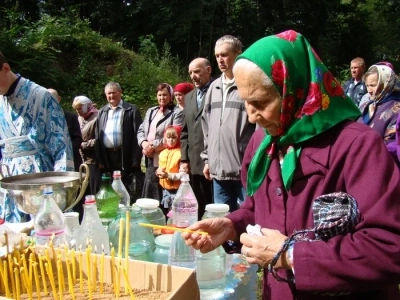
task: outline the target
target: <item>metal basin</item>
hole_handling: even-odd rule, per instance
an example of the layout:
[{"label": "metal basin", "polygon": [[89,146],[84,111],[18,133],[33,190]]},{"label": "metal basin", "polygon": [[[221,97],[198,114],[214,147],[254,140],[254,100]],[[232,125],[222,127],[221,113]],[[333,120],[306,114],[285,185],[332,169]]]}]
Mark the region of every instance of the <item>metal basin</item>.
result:
[{"label": "metal basin", "polygon": [[86,164],[82,164],[80,168],[80,172],[45,172],[12,176],[3,178],[0,181],[1,188],[6,189],[17,204],[19,210],[29,214],[36,214],[43,198],[43,191],[46,186],[51,186],[53,189],[54,197],[60,209],[64,211],[73,207],[80,201],[84,194],[89,182],[89,169]]}]

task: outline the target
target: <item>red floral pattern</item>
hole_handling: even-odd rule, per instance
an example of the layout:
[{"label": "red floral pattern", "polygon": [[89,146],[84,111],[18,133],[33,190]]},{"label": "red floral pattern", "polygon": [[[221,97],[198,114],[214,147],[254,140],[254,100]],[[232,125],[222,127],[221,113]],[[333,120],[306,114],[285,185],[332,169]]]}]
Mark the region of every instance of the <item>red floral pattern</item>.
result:
[{"label": "red floral pattern", "polygon": [[297,32],[296,32],[292,30],[287,30],[289,31],[285,31],[276,35],[277,37],[287,40],[291,42],[294,42],[296,40],[297,36]]},{"label": "red floral pattern", "polygon": [[278,60],[274,62],[272,66],[272,73],[271,71],[272,78],[276,85],[280,86],[278,87],[283,87],[284,83],[285,78],[286,80],[287,74],[287,73],[285,65],[283,61],[282,60]]},{"label": "red floral pattern", "polygon": [[309,92],[306,99],[300,115],[298,116],[300,117],[303,115],[312,115],[321,108],[322,95],[319,84],[311,82],[309,88]]},{"label": "red floral pattern", "polygon": [[332,96],[342,96],[344,92],[340,84],[334,76],[329,72],[325,72],[323,75],[323,82],[327,93]]}]

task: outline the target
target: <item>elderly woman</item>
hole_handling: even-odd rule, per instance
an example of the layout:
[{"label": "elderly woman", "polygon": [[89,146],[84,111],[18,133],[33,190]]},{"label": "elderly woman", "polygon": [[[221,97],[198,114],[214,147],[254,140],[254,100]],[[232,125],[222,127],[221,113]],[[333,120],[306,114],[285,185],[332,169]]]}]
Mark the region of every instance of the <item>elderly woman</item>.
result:
[{"label": "elderly woman", "polygon": [[360,108],[362,115],[357,122],[363,123],[369,126],[379,133],[386,143],[394,142],[395,138],[395,125],[400,109],[400,84],[398,79],[393,70],[389,66],[378,63],[370,67],[363,77],[368,93],[370,101],[364,101]]},{"label": "elderly woman", "polygon": [[[261,128],[257,130],[250,141],[243,160],[242,181],[248,195],[240,209],[223,218],[203,220],[192,225],[188,229],[207,231],[208,235],[183,233],[186,243],[206,253],[222,244],[226,250],[241,250],[250,264],[258,264],[264,268],[263,289],[263,299],[399,299],[398,283],[400,279],[400,212],[398,205],[400,173],[380,137],[371,129],[355,121],[359,114],[358,109],[344,93],[340,85],[323,64],[305,38],[297,32],[288,31],[264,38],[256,42],[237,58],[234,74],[240,95],[245,102],[250,122],[256,122]],[[246,226],[257,224],[262,228],[256,231]]]},{"label": "elderly woman", "polygon": [[158,105],[150,108],[147,111],[143,122],[139,128],[137,136],[138,142],[146,159],[146,170],[145,179],[142,192],[142,197],[162,200],[162,189],[159,183],[159,179],[155,173],[158,167],[158,158],[159,154],[165,147],[163,140],[164,130],[171,125],[178,125],[182,126],[183,118],[183,111],[173,103],[173,89],[168,83],[162,83],[156,86]]}]

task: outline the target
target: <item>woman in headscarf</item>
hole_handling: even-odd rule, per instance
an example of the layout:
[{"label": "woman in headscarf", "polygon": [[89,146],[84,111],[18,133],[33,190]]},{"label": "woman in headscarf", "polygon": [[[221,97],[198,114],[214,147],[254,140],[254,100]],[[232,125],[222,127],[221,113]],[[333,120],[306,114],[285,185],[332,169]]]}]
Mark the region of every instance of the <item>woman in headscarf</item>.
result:
[{"label": "woman in headscarf", "polygon": [[155,173],[158,167],[158,158],[159,154],[165,147],[163,140],[164,130],[171,125],[177,125],[182,126],[183,118],[183,111],[173,103],[173,89],[168,83],[162,83],[156,86],[158,105],[150,108],[147,111],[143,122],[139,128],[137,136],[138,142],[146,159],[146,173],[142,193],[142,197],[146,198],[150,198],[162,201],[162,189],[159,183],[159,180]]},{"label": "woman in headscarf", "polygon": [[400,109],[400,85],[399,80],[390,66],[380,63],[378,63],[370,67],[363,77],[368,92],[367,94],[370,100],[360,105],[360,109],[363,115],[359,118],[358,122],[368,125],[380,134],[386,143],[394,142],[395,138],[395,125]]},{"label": "woman in headscarf", "polygon": [[[223,218],[201,220],[187,229],[206,231],[208,235],[183,233],[186,243],[206,253],[222,244],[227,251],[242,251],[250,264],[258,264],[264,268],[263,287],[263,299],[399,299],[398,283],[400,279],[400,234],[398,200],[400,193],[400,173],[380,137],[368,127],[354,121],[359,117],[359,110],[344,93],[339,83],[326,68],[308,42],[301,34],[291,30],[276,35],[263,38],[251,45],[236,61],[234,73],[240,96],[245,102],[250,121],[258,124],[261,128],[256,131],[249,143],[243,160],[242,181],[248,195],[240,209]],[[245,227],[255,224],[261,225],[259,230]]]},{"label": "woman in headscarf", "polygon": [[194,85],[190,83],[184,82],[180,83],[178,83],[174,88],[174,96],[176,100],[177,104],[178,107],[183,110],[185,105],[185,95],[192,91],[194,89]]}]

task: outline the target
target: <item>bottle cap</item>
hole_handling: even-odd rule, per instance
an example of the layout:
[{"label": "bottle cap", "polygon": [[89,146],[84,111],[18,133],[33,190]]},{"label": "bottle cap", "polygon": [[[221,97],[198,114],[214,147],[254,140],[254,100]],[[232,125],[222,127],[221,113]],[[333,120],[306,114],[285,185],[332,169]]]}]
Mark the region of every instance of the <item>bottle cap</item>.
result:
[{"label": "bottle cap", "polygon": [[138,199],[137,199],[135,204],[141,208],[158,208],[160,204],[161,203],[157,200],[149,198],[140,198]]},{"label": "bottle cap", "polygon": [[162,234],[155,238],[155,244],[161,246],[165,247],[169,247],[171,245],[173,234]]},{"label": "bottle cap", "polygon": [[210,212],[219,213],[229,212],[229,208],[230,208],[228,204],[207,204],[205,208],[205,210]]},{"label": "bottle cap", "polygon": [[53,194],[53,190],[51,186],[46,186],[43,191],[44,196],[45,195],[49,194]]},{"label": "bottle cap", "polygon": [[185,173],[184,172],[181,176],[181,181],[188,181],[189,182],[190,181],[189,174]]},{"label": "bottle cap", "polygon": [[110,173],[107,172],[102,174],[102,178],[103,180],[106,179],[111,179]]},{"label": "bottle cap", "polygon": [[96,200],[94,195],[87,195],[85,198],[85,204],[91,204],[96,203]]},{"label": "bottle cap", "polygon": [[113,176],[114,178],[117,177],[121,177],[121,171],[118,170],[113,172]]}]

